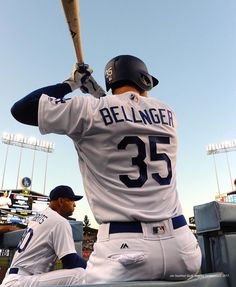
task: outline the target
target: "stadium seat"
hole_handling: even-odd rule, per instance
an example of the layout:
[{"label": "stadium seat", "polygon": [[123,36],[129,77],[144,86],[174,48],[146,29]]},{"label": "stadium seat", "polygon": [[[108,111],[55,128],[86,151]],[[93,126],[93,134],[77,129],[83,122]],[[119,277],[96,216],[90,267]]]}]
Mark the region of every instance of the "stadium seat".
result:
[{"label": "stadium seat", "polygon": [[[120,282],[103,284],[99,284],[85,285],[87,287],[229,287],[227,280],[223,273],[214,273],[210,274],[198,275],[191,279],[186,281],[171,282],[167,281],[144,281],[124,282]],[[82,285],[73,285],[73,287],[82,287]],[[60,287],[70,287],[65,285]],[[47,287],[54,287],[52,286],[44,286]]]},{"label": "stadium seat", "polygon": [[197,236],[202,253],[202,260],[201,273],[207,273],[222,272],[227,275],[227,279],[230,287],[236,287],[236,274],[235,270],[236,262],[236,204],[223,202],[212,201],[208,203],[202,204],[194,207],[194,212]]}]

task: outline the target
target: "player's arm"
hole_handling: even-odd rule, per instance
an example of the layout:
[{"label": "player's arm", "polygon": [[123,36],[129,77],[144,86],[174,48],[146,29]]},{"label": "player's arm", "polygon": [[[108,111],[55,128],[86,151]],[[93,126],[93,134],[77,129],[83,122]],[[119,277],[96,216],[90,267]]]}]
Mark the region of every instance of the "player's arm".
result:
[{"label": "player's arm", "polygon": [[105,96],[104,90],[99,86],[95,80],[91,75],[92,71],[87,64],[74,64],[70,77],[62,83],[60,84],[45,87],[37,90],[31,93],[14,104],[11,110],[13,117],[18,121],[25,124],[31,125],[38,126],[38,109],[40,97],[44,94],[48,95],[49,97],[53,97],[58,99],[62,99],[65,95],[75,90],[76,89],[80,88],[83,93],[87,93],[92,95],[97,98]]},{"label": "player's arm", "polygon": [[105,92],[102,87],[98,85],[98,84],[95,80],[91,75],[93,71],[87,64],[75,64],[73,67],[70,77],[65,81],[64,82],[68,83],[71,87],[72,91],[73,91],[78,88],[80,88],[80,89],[83,93],[92,95],[96,98],[100,98],[101,97],[106,96]]},{"label": "player's arm", "polygon": [[38,111],[39,101],[42,94],[46,94],[50,97],[61,99],[67,94],[71,92],[71,86],[66,83],[61,83],[59,84],[53,85],[38,89],[32,92],[14,104],[11,109],[11,113],[16,120],[22,123],[35,126],[38,126]]},{"label": "player's arm", "polygon": [[86,269],[87,265],[87,262],[81,257],[76,253],[70,253],[72,254],[67,254],[67,255],[61,258],[61,259],[63,266],[64,269],[70,269],[80,267]]}]

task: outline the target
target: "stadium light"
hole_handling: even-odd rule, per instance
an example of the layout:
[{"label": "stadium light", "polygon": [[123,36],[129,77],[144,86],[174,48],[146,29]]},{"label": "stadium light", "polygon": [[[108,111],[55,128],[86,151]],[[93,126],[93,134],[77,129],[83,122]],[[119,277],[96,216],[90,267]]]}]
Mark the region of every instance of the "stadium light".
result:
[{"label": "stadium light", "polygon": [[208,155],[213,154],[219,153],[232,151],[236,151],[236,140],[232,140],[234,141],[225,141],[221,143],[217,144],[209,144],[206,149]]},{"label": "stadium light", "polygon": [[[48,157],[48,153],[52,153],[55,149],[55,144],[51,142],[42,140],[39,140],[34,137],[26,137],[20,134],[16,134],[5,132],[4,132],[1,139],[3,143],[8,145],[5,158],[4,165],[2,184],[1,189],[3,189],[4,180],[5,176],[6,166],[7,163],[9,146],[12,145],[17,146],[21,148],[19,160],[18,171],[17,175],[16,188],[17,189],[19,181],[19,174],[21,165],[21,161],[23,148],[26,148],[34,150],[33,163],[32,167],[31,180],[32,184],[33,182],[34,165],[35,161],[35,152],[38,151],[46,152],[47,153],[45,170],[44,183],[44,192],[45,194],[46,178],[47,169]],[[32,185],[31,183],[31,187],[32,189]]]},{"label": "stadium light", "polygon": [[234,187],[231,172],[228,156],[228,152],[236,151],[236,140],[232,140],[234,141],[225,141],[221,143],[217,144],[210,144],[206,146],[207,155],[213,155],[214,161],[215,170],[217,183],[218,188],[218,192],[220,195],[220,191],[218,178],[216,165],[215,158],[215,154],[221,153],[225,153],[226,157],[229,174],[230,178],[230,183],[233,191]]},{"label": "stadium light", "polygon": [[38,140],[34,137],[26,137],[20,134],[16,134],[8,133],[4,132],[2,136],[2,141],[4,144],[13,145],[25,148],[33,149],[34,150],[43,151],[48,153],[52,153],[53,152],[55,148],[55,144],[54,143],[42,140]]}]

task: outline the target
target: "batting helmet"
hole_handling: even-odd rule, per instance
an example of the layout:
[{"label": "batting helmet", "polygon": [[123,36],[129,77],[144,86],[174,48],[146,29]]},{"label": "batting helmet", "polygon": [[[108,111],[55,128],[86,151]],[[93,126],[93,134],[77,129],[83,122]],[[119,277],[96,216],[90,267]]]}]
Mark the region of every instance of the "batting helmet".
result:
[{"label": "batting helmet", "polygon": [[134,84],[144,91],[149,91],[160,82],[156,78],[149,74],[146,66],[144,62],[138,58],[130,55],[120,55],[110,60],[107,64],[105,68],[105,76],[106,88],[107,92],[110,88],[115,88],[120,86],[126,83],[130,83]]}]

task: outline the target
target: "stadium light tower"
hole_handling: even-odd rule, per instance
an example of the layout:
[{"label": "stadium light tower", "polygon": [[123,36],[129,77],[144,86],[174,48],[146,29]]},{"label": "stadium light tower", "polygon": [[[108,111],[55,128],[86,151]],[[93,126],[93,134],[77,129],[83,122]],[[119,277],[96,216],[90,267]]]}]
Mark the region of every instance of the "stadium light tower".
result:
[{"label": "stadium light tower", "polygon": [[42,151],[47,153],[44,181],[44,192],[45,194],[46,178],[47,169],[48,157],[48,153],[52,153],[53,152],[55,148],[55,144],[51,142],[39,140],[33,137],[26,137],[22,135],[18,134],[15,134],[4,132],[2,136],[2,143],[7,144],[7,149],[4,164],[3,174],[2,181],[1,189],[3,189],[3,187],[5,176],[6,167],[8,156],[9,146],[12,145],[17,146],[21,148],[20,153],[18,168],[16,185],[16,189],[17,189],[19,181],[19,175],[20,171],[23,148],[26,148],[34,150],[34,154],[33,159],[31,177],[31,183],[32,181],[31,187],[32,189],[34,168],[35,158],[35,152],[38,151]]},{"label": "stadium light tower", "polygon": [[226,157],[229,174],[230,178],[230,182],[232,190],[234,189],[234,184],[232,178],[230,166],[228,156],[228,152],[236,151],[236,140],[232,140],[234,141],[226,141],[219,144],[209,144],[206,149],[208,155],[213,155],[214,161],[215,170],[219,195],[220,193],[219,184],[217,172],[215,160],[215,154],[221,153],[225,153]]}]

